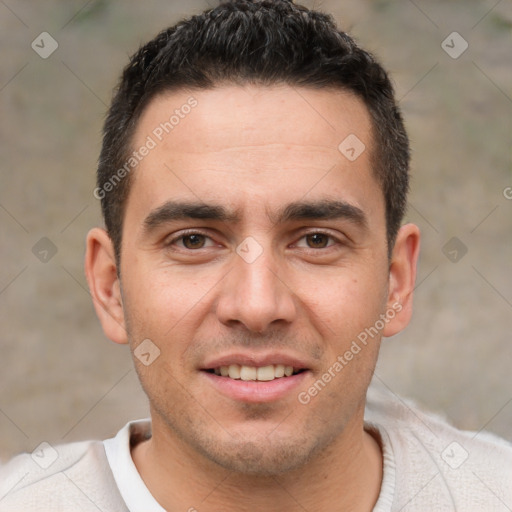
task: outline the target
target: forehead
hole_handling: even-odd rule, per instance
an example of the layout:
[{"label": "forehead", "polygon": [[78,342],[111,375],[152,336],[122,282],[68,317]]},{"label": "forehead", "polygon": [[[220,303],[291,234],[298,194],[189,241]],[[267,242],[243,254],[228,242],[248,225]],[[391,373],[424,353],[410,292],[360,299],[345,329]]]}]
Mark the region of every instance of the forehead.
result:
[{"label": "forehead", "polygon": [[157,96],[148,105],[139,121],[132,145],[134,149],[152,146],[136,167],[127,207],[152,208],[174,196],[205,201],[209,198],[230,204],[237,209],[264,197],[266,213],[285,196],[342,195],[356,204],[373,195],[379,201],[380,189],[371,171],[372,130],[369,112],[363,102],[353,94],[340,90],[298,88],[284,85],[271,87],[226,85],[207,90],[175,91]]},{"label": "forehead", "polygon": [[[271,87],[252,85],[245,86],[225,85],[213,89],[185,91],[179,90],[160,94],[151,100],[140,118],[136,132],[136,139],[152,134],[160,146],[171,143],[179,144],[183,150],[195,150],[199,142],[207,149],[219,149],[240,145],[255,145],[273,142],[302,145],[330,146],[335,149],[345,136],[354,134],[370,143],[371,123],[369,113],[363,101],[351,92],[338,89],[316,89],[277,85]],[[293,130],[281,131],[285,124],[293,126]]]}]

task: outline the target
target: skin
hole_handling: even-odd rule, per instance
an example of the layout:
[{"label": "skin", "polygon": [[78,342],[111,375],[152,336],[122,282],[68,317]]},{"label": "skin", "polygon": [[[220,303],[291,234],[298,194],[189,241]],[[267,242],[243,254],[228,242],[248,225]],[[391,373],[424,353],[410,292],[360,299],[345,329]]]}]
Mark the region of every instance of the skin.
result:
[{"label": "skin", "polygon": [[[371,170],[372,134],[369,114],[364,104],[352,94],[337,90],[295,89],[285,85],[272,87],[223,85],[213,90],[176,91],[154,98],[142,114],[132,146],[140,147],[155,128],[193,95],[199,104],[137,165],[126,207],[122,244],[120,276],[118,280],[113,248],[107,233],[98,227],[90,231],[87,241],[86,273],[98,316],[107,336],[116,343],[129,343],[132,351],[146,338],[160,349],[160,356],[148,367],[133,357],[142,385],[149,398],[154,436],[133,448],[131,457],[153,496],[168,510],[223,511],[305,509],[309,511],[371,510],[378,497],[382,478],[382,454],[377,440],[364,429],[364,408],[367,389],[376,364],[381,336],[392,336],[409,323],[419,244],[419,229],[410,223],[400,229],[390,260],[387,253],[384,196]],[[308,370],[297,389],[272,402],[246,402],[227,397],[214,388],[201,370],[209,359],[235,351],[265,355],[276,350],[306,360]],[[144,219],[169,200],[218,204],[239,214],[239,220],[182,219],[157,224],[152,230],[145,229]],[[352,341],[398,302],[402,307],[383,328],[306,406],[296,396],[311,387],[351,345]],[[363,212],[364,225],[351,218],[278,220],[277,213],[292,201],[342,200]],[[350,133],[365,143],[366,150],[352,163],[337,148]],[[249,264],[235,250],[248,237],[254,237],[263,253]],[[198,231],[206,237],[180,238],[184,230]]]}]

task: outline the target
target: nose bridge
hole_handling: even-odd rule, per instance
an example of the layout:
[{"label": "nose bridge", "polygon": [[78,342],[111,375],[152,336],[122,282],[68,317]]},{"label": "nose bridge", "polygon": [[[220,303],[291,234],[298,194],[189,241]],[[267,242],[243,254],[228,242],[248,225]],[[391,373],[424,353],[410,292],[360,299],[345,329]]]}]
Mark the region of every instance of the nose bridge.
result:
[{"label": "nose bridge", "polygon": [[295,306],[292,293],[279,276],[279,263],[270,246],[265,248],[254,240],[246,239],[237,249],[237,253],[233,259],[234,268],[229,274],[222,291],[218,306],[217,314],[222,322],[227,323],[236,321],[245,325],[247,329],[262,333],[269,325],[278,320],[291,323],[295,314]]},{"label": "nose bridge", "polygon": [[239,268],[241,295],[247,300],[260,304],[261,307],[267,306],[267,310],[271,308],[272,303],[276,301],[277,289],[277,267],[273,263],[273,258],[268,253],[271,251],[267,251],[267,254],[263,254],[253,262],[243,261],[238,260],[237,265]]}]

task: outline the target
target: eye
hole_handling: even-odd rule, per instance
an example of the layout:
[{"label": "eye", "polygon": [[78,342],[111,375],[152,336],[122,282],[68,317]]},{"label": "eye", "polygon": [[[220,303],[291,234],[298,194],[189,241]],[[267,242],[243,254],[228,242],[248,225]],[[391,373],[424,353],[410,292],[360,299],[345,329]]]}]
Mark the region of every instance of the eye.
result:
[{"label": "eye", "polygon": [[[194,250],[201,249],[207,247],[212,247],[214,244],[210,237],[202,233],[198,232],[187,232],[173,238],[166,244],[167,246],[178,245],[179,248],[183,248],[189,250]],[[210,242],[208,245],[208,241]]]},{"label": "eye", "polygon": [[[302,247],[306,247],[312,249],[323,249],[334,245],[339,241],[329,234],[321,232],[315,232],[304,235],[300,240],[305,240],[307,245],[305,246],[298,243],[297,246]],[[333,243],[328,243],[331,241]]]}]

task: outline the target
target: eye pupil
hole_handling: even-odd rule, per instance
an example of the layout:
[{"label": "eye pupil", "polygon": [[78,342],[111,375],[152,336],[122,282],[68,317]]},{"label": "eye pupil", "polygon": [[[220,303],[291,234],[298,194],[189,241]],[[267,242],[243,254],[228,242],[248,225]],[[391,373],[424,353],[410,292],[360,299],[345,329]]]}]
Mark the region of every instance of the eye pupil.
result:
[{"label": "eye pupil", "polygon": [[199,248],[203,246],[204,244],[204,236],[199,234],[190,234],[192,235],[187,235],[183,237],[183,242],[184,246],[190,249]]},{"label": "eye pupil", "polygon": [[307,235],[308,244],[313,247],[316,248],[323,248],[327,246],[327,239],[328,239],[327,235],[320,233],[317,233],[313,234]]}]

